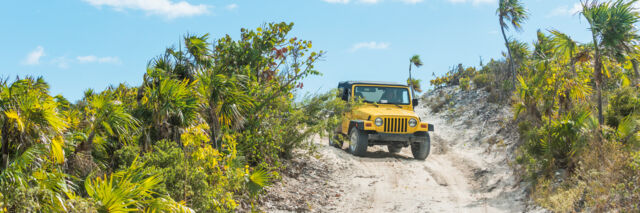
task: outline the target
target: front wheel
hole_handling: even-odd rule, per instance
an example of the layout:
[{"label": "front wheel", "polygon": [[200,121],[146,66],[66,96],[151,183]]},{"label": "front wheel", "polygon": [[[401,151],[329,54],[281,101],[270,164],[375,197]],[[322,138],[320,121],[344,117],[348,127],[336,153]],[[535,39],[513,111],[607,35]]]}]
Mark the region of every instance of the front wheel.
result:
[{"label": "front wheel", "polygon": [[411,150],[413,155],[415,159],[421,160],[425,160],[429,154],[430,152],[430,138],[428,133],[424,134],[419,137],[425,137],[426,139],[422,142],[415,142],[411,144]]},{"label": "front wheel", "polygon": [[368,145],[368,134],[359,130],[354,127],[354,128],[351,129],[350,134],[350,139],[349,150],[353,155],[358,156],[364,156],[366,153]]}]

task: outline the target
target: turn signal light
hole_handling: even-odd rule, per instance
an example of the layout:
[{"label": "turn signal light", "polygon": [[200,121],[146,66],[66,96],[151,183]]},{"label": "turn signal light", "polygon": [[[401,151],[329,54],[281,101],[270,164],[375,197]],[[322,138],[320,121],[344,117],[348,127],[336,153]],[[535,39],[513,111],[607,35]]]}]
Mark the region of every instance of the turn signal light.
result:
[{"label": "turn signal light", "polygon": [[372,125],[372,123],[366,123],[365,126],[367,127],[371,127]]},{"label": "turn signal light", "polygon": [[423,128],[427,128],[427,124],[421,124],[420,127]]}]

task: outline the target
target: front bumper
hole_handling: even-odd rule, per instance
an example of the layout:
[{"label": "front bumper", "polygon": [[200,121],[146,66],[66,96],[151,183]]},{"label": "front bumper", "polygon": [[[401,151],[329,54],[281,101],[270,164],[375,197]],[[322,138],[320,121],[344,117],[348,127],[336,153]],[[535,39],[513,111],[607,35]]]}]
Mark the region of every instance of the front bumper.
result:
[{"label": "front bumper", "polygon": [[413,134],[403,134],[381,133],[368,133],[369,139],[369,144],[374,145],[380,145],[396,143],[400,142],[401,143],[409,144],[414,143],[425,142],[428,140],[425,136],[424,132],[417,132]]}]

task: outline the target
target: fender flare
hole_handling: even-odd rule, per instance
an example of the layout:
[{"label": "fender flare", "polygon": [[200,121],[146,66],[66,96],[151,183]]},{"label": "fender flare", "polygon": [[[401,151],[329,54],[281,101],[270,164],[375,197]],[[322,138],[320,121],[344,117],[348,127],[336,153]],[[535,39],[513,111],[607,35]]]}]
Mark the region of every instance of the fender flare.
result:
[{"label": "fender flare", "polygon": [[362,120],[351,120],[349,124],[348,133],[349,134],[351,134],[350,130],[354,127],[359,130],[364,130],[364,121]]}]

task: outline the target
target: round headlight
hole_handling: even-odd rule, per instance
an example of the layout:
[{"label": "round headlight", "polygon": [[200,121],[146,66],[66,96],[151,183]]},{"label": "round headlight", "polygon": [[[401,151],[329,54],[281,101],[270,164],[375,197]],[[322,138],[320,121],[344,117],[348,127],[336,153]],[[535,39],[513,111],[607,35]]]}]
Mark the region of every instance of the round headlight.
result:
[{"label": "round headlight", "polygon": [[383,124],[383,120],[380,118],[376,118],[375,121],[375,125],[378,126],[382,126]]},{"label": "round headlight", "polygon": [[409,121],[409,125],[410,127],[414,127],[417,126],[417,120],[413,118],[412,117]]}]

